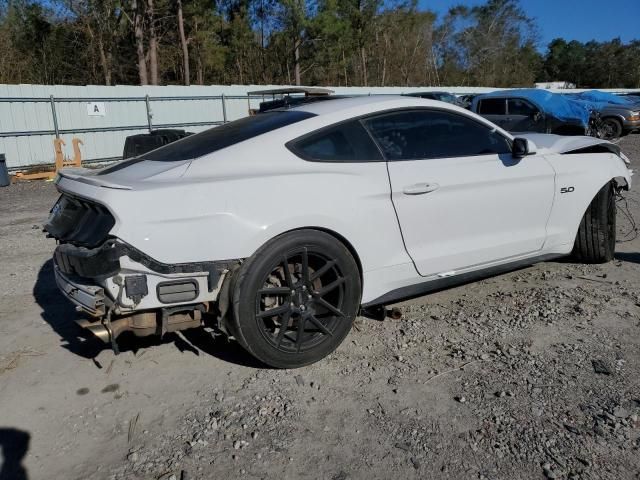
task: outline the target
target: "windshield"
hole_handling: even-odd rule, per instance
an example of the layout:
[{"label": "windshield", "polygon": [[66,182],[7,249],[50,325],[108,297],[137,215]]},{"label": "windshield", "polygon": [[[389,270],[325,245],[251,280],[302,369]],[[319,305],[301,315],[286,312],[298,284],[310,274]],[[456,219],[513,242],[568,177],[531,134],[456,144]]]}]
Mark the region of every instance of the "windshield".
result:
[{"label": "windshield", "polygon": [[243,118],[199,133],[185,138],[139,156],[137,160],[168,161],[179,161],[197,158],[274,130],[309,118],[316,115],[307,112],[291,110],[293,111],[273,111]]}]

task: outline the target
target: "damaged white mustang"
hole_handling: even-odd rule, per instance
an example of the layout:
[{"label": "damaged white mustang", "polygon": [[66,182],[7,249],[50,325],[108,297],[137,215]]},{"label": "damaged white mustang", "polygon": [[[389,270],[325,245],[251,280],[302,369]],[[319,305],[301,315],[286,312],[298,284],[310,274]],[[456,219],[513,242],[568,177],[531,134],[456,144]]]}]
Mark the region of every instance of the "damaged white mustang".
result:
[{"label": "damaged white mustang", "polygon": [[453,105],[418,98],[383,96],[326,100],[260,114],[210,129],[104,170],[63,170],[56,182],[61,195],[44,229],[59,242],[54,255],[56,280],[61,290],[88,318],[79,322],[117,349],[116,337],[125,330],[141,336],[210,325],[235,338],[247,351],[270,366],[289,368],[310,364],[329,354],[342,342],[361,308],[370,308],[569,253],[584,262],[607,262],[614,256],[616,229],[616,193],[631,186],[631,174],[617,145],[590,137],[564,137],[536,134],[515,138],[481,117]]}]

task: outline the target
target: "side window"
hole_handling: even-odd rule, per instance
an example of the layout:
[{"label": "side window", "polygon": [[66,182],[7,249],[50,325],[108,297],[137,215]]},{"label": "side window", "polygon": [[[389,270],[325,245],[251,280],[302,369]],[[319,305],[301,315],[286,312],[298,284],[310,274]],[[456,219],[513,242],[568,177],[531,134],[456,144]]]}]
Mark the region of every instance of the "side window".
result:
[{"label": "side window", "polygon": [[390,113],[366,119],[364,122],[388,160],[404,160],[438,158],[510,153],[511,147],[507,139],[490,128],[462,115],[439,110],[410,110]]},{"label": "side window", "polygon": [[355,120],[337,125],[320,131],[286,144],[293,152],[305,159],[313,161],[344,162],[379,161],[383,160],[380,152],[365,129],[359,121]]},{"label": "side window", "polygon": [[504,98],[486,98],[479,101],[478,113],[482,115],[506,115],[506,102]]},{"label": "side window", "polygon": [[510,115],[519,115],[528,117],[532,116],[538,112],[538,109],[534,105],[527,101],[522,99],[508,99],[508,111]]}]

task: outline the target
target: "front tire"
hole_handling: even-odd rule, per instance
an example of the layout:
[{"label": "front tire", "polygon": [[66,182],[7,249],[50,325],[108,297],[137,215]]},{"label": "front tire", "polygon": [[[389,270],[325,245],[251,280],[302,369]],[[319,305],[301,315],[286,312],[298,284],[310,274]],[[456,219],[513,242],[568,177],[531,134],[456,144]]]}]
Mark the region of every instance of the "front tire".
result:
[{"label": "front tire", "polygon": [[614,258],[616,237],[616,207],[613,182],[609,182],[597,193],[584,214],[575,241],[573,253],[577,260],[583,263],[595,264],[609,262]]},{"label": "front tire", "polygon": [[314,230],[300,230],[284,234],[268,242],[243,264],[237,275],[233,290],[233,316],[230,327],[234,337],[248,352],[267,365],[278,368],[296,368],[316,362],[334,351],[349,333],[359,307],[361,295],[361,284],[358,266],[347,248],[330,234]]},{"label": "front tire", "polygon": [[620,121],[614,118],[606,118],[602,120],[602,129],[603,133],[602,138],[607,140],[611,140],[616,139],[622,136],[623,130],[622,125]]}]

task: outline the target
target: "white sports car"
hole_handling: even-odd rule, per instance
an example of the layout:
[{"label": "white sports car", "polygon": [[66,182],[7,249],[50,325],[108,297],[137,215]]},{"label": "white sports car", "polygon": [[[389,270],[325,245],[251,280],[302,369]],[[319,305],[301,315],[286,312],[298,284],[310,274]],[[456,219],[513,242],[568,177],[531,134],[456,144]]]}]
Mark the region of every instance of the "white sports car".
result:
[{"label": "white sports car", "polygon": [[252,116],[211,129],[103,170],[63,170],[56,181],[61,195],[44,229],[59,242],[54,255],[56,281],[66,296],[93,319],[80,322],[117,349],[116,337],[125,330],[140,336],[200,327],[207,318],[267,365],[288,368],[310,364],[329,354],[343,341],[360,309],[383,304],[570,253],[585,262],[605,262],[613,258],[615,242],[615,194],[630,187],[631,174],[617,145],[594,138],[530,134],[517,139],[481,117],[451,104],[409,97],[377,96],[325,100]]}]

